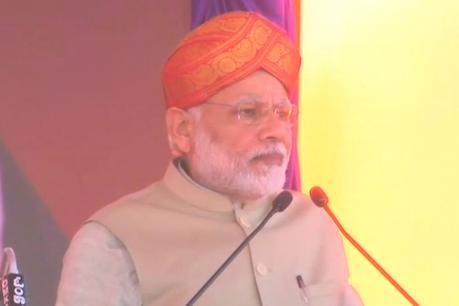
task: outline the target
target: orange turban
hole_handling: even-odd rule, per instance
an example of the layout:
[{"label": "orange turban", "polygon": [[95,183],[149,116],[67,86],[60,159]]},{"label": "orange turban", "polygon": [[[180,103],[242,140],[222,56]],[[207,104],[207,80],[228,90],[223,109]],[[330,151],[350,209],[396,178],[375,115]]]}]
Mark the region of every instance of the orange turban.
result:
[{"label": "orange turban", "polygon": [[177,107],[185,109],[203,103],[222,88],[242,79],[259,69],[263,69],[270,73],[280,81],[290,93],[296,83],[301,59],[297,50],[291,42],[284,31],[260,15],[250,12],[230,12],[213,18],[200,26],[186,36],[166,62],[162,75],[162,81],[167,107]]}]

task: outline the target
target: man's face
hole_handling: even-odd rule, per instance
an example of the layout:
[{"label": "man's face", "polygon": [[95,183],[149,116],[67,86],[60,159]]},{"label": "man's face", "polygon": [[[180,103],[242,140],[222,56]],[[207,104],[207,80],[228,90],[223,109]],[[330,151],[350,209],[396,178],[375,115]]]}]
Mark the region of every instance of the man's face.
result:
[{"label": "man's face", "polygon": [[[201,114],[192,136],[192,143],[188,158],[191,176],[199,183],[211,189],[239,200],[252,200],[267,194],[276,192],[282,188],[285,180],[285,172],[291,148],[291,126],[274,115],[272,106],[289,103],[287,94],[283,86],[275,77],[264,71],[258,71],[245,78],[223,89],[209,99],[201,107]],[[239,114],[237,106],[252,105],[254,101],[267,110],[261,118],[255,122],[251,121],[249,112],[246,117],[237,116],[251,110],[239,107]]]}]

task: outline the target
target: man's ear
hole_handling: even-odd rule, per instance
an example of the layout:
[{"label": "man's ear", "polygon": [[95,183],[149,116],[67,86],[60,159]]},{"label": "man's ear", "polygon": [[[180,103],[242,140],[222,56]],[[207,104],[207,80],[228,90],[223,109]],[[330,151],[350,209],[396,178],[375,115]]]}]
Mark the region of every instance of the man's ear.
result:
[{"label": "man's ear", "polygon": [[195,127],[195,123],[193,117],[185,110],[174,107],[172,107],[166,110],[166,121],[169,145],[172,153],[173,157],[177,157],[186,155],[190,152],[192,144],[192,137]]}]

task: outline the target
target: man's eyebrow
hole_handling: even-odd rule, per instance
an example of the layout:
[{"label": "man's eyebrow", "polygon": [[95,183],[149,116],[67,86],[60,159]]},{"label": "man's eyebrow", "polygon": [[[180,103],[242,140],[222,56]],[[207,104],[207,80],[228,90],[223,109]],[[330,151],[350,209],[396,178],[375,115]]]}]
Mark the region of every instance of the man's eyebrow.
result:
[{"label": "man's eyebrow", "polygon": [[234,99],[235,102],[248,102],[259,101],[261,98],[259,96],[247,94],[245,95],[241,95]]},{"label": "man's eyebrow", "polygon": [[[259,95],[253,95],[247,94],[245,95],[241,95],[235,98],[233,101],[261,101],[268,100],[267,98]],[[290,100],[288,97],[284,96],[275,96],[268,99],[271,100],[274,102],[290,102]]]}]

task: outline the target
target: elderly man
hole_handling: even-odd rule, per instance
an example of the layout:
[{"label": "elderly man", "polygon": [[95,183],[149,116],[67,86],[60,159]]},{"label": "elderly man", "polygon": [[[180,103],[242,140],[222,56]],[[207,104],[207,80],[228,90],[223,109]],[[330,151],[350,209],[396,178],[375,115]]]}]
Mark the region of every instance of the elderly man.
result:
[{"label": "elderly man", "polygon": [[[98,212],[83,226],[74,238],[65,258],[57,305],[184,305],[247,235],[251,233],[270,210],[273,199],[282,189],[292,141],[291,129],[296,119],[296,109],[288,100],[297,77],[300,61],[298,53],[281,30],[257,14],[245,12],[233,12],[213,18],[189,34],[182,42],[168,60],[163,71],[163,84],[168,108],[166,118],[169,143],[174,157],[163,179],[140,191],[122,198]],[[324,212],[299,193],[294,193],[293,202],[285,211],[274,216],[198,301],[198,305],[307,305],[316,306],[361,305],[360,300],[348,283],[348,271],[341,240],[335,227]]]}]

